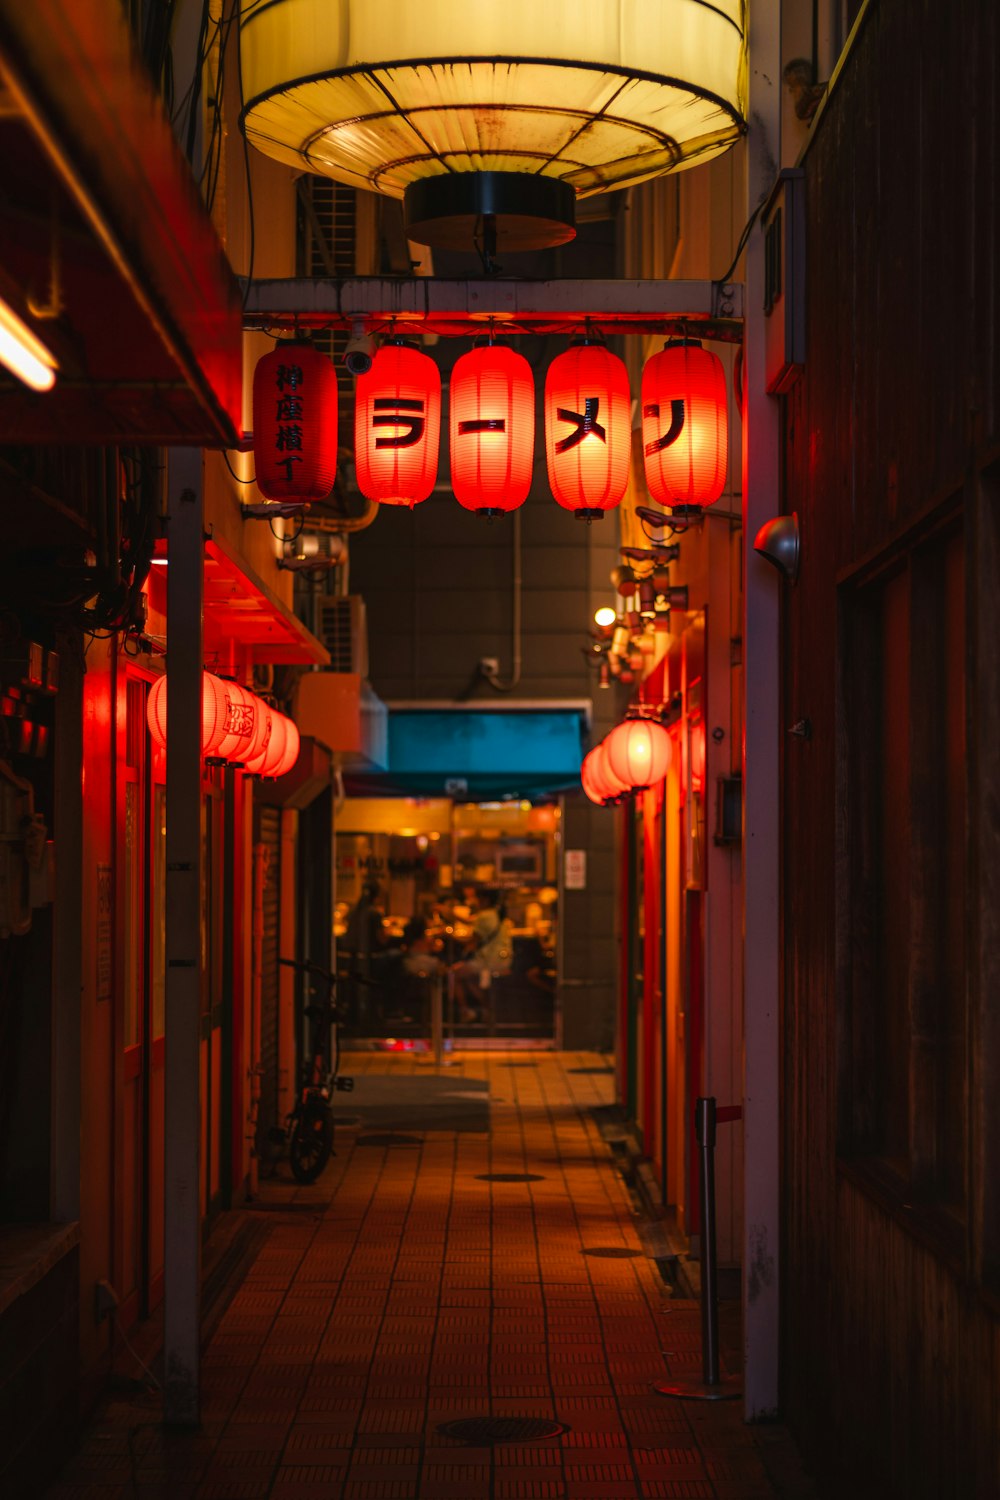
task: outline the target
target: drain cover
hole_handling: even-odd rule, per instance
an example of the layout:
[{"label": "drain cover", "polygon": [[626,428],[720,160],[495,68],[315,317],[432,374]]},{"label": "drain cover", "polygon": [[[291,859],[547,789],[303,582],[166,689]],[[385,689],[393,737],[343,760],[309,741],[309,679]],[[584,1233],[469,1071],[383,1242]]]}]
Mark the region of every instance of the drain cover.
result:
[{"label": "drain cover", "polygon": [[586,1067],[580,1067],[570,1068],[566,1070],[569,1074],[578,1075],[613,1075],[614,1069],[610,1067],[600,1066],[588,1066]]},{"label": "drain cover", "polygon": [[453,1438],[473,1446],[482,1446],[500,1443],[518,1443],[557,1437],[571,1430],[566,1425],[550,1419],[533,1417],[482,1417],[461,1419],[440,1425],[437,1430],[442,1435]]},{"label": "drain cover", "polygon": [[644,1253],[640,1250],[620,1246],[600,1247],[585,1248],[582,1253],[589,1256],[614,1259],[638,1258]]},{"label": "drain cover", "polygon": [[526,1069],[537,1068],[537,1063],[533,1062],[506,1062],[501,1065],[510,1069]]},{"label": "drain cover", "polygon": [[543,1175],[527,1173],[500,1173],[477,1174],[476,1180],[503,1183],[527,1183],[545,1180]]},{"label": "drain cover", "polygon": [[358,1137],[355,1142],[355,1146],[372,1146],[376,1147],[399,1146],[420,1146],[421,1140],[417,1136],[400,1133],[386,1132],[382,1133],[372,1133]]}]

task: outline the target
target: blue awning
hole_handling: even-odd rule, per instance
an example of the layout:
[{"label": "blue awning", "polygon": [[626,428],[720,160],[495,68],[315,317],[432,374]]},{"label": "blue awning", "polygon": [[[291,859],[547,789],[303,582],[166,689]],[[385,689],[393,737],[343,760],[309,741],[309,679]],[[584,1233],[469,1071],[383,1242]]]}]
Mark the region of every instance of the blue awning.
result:
[{"label": "blue awning", "polygon": [[496,706],[389,706],[388,733],[388,767],[384,773],[347,776],[347,789],[355,795],[396,795],[451,796],[457,800],[480,801],[517,797],[529,799],[579,787],[579,775],[589,721],[590,704],[576,700],[570,702]]}]

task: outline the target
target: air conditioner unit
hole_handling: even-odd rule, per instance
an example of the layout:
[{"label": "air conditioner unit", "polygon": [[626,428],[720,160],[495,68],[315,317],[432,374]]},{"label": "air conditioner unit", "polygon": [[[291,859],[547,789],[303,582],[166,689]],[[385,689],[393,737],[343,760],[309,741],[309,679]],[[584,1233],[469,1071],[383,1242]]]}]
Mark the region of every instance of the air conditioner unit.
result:
[{"label": "air conditioner unit", "polygon": [[363,679],[368,676],[368,645],[365,601],[360,595],[323,598],[320,609],[320,636],[331,658],[329,671],[354,674]]}]

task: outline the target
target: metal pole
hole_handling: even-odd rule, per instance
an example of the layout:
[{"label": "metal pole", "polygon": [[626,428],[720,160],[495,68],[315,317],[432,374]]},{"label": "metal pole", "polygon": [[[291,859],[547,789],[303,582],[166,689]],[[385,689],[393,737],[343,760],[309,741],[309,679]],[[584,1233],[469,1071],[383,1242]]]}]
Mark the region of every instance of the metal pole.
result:
[{"label": "metal pole", "polygon": [[717,1287],[714,1155],[716,1140],[716,1102],[714,1098],[699,1098],[696,1102],[696,1136],[701,1152],[701,1182],[700,1186],[702,1231],[700,1240],[701,1302],[703,1373],[705,1385],[719,1385],[719,1365]]},{"label": "metal pole", "polygon": [[443,1025],[442,982],[440,972],[431,976],[431,1027],[435,1069],[440,1070],[442,1065],[443,1043]]},{"label": "metal pole", "polygon": [[200,1151],[200,1029],[203,974],[201,944],[202,884],[201,808],[203,529],[202,456],[198,449],[182,449],[170,455],[169,567],[167,571],[168,665],[165,1000],[166,1004],[165,1072],[164,1423],[191,1427],[199,1423],[201,1251]]},{"label": "metal pole", "polygon": [[[717,1400],[732,1399],[740,1394],[743,1385],[737,1377],[721,1376],[720,1368],[718,1330],[714,1161],[717,1115],[715,1098],[697,1098],[695,1109],[696,1136],[700,1149],[700,1182],[701,1232],[699,1252],[701,1275],[701,1308],[703,1377],[701,1381],[654,1382],[652,1388],[656,1393],[683,1399]],[[726,1118],[736,1118],[732,1111],[724,1111]]]}]

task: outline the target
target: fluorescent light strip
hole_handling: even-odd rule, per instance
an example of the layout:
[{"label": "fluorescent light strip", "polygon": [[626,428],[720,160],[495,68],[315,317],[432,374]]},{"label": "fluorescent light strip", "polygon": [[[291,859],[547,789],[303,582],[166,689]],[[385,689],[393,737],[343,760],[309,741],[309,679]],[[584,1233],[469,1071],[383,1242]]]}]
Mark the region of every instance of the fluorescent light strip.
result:
[{"label": "fluorescent light strip", "polygon": [[27,385],[38,391],[45,391],[54,387],[57,362],[52,354],[2,298],[0,298],[0,362]]}]

